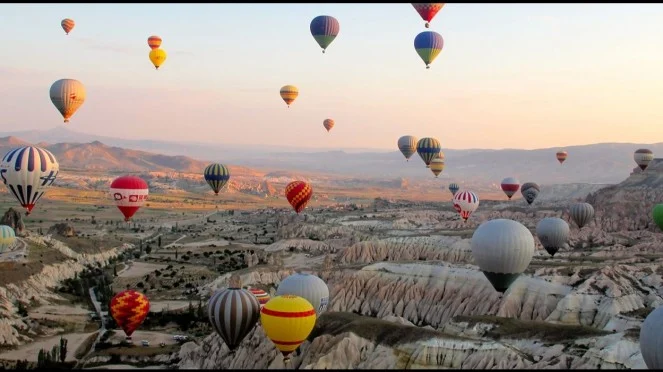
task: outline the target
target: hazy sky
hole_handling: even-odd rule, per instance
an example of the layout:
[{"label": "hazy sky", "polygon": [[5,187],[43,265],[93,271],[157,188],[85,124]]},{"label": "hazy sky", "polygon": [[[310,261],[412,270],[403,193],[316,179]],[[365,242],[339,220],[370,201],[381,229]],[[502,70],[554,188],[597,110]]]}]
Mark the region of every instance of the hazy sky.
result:
[{"label": "hazy sky", "polygon": [[[444,37],[445,47],[428,71],[413,47],[414,36],[425,30],[423,21],[410,4],[124,4],[0,5],[0,31],[3,53],[0,63],[0,132],[33,129],[48,129],[61,125],[63,119],[49,100],[49,86],[59,78],[74,78],[86,84],[87,100],[68,124],[72,130],[113,137],[248,144],[273,144],[328,148],[350,147],[395,148],[399,135],[436,136],[445,148],[538,148],[602,142],[663,142],[663,4],[446,4],[430,25]],[[310,33],[309,23],[316,15],[332,15],[340,21],[340,34],[323,55]],[[147,36],[160,35],[169,57],[157,72],[148,58]],[[296,84],[301,94],[289,110],[278,94],[281,85]],[[59,24],[63,18],[73,18],[77,25],[67,37]],[[337,121],[329,135],[321,124],[326,117]]]}]

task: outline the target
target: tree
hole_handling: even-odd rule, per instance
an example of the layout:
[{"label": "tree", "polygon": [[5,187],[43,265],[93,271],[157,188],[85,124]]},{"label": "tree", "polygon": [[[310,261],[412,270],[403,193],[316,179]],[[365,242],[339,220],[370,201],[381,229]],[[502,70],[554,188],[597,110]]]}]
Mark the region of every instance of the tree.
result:
[{"label": "tree", "polygon": [[158,238],[158,247],[161,248],[162,244],[162,239],[160,235]]},{"label": "tree", "polygon": [[200,297],[199,300],[197,311],[197,316],[198,320],[203,320],[205,319],[204,314],[202,303],[202,299]]},{"label": "tree", "polygon": [[28,312],[25,306],[22,302],[18,302],[17,306],[18,310],[17,313],[23,317],[24,317],[28,316]]},{"label": "tree", "polygon": [[117,269],[117,265],[115,265],[113,269],[113,274],[116,278],[118,276]]},{"label": "tree", "polygon": [[177,261],[178,257],[178,251],[179,250],[175,249],[175,258]]},{"label": "tree", "polygon": [[60,342],[60,348],[59,353],[60,357],[60,361],[63,363],[65,362],[67,353],[67,345],[68,341],[67,339],[63,339],[61,335]]},{"label": "tree", "polygon": [[148,244],[145,249],[146,254],[150,254],[152,250],[152,249],[151,245]]}]

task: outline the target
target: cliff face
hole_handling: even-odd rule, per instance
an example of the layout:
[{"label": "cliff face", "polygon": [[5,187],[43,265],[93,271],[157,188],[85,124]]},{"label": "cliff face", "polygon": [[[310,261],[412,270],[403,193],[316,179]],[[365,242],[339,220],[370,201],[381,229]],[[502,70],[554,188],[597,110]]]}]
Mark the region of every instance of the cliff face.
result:
[{"label": "cliff face", "polygon": [[45,266],[40,273],[33,275],[26,280],[16,283],[12,283],[0,288],[0,344],[9,345],[18,345],[32,340],[28,337],[20,334],[17,329],[28,329],[28,325],[24,322],[18,314],[17,302],[36,303],[45,305],[57,300],[64,300],[52,290],[62,281],[73,277],[84,270],[86,266],[100,264],[104,266],[108,265],[108,260],[118,255],[123,251],[133,246],[125,243],[122,247],[113,248],[98,254],[78,254],[60,242],[48,236],[44,237],[38,236],[29,236],[23,240],[30,243],[40,245],[60,252],[70,259],[56,264]]}]

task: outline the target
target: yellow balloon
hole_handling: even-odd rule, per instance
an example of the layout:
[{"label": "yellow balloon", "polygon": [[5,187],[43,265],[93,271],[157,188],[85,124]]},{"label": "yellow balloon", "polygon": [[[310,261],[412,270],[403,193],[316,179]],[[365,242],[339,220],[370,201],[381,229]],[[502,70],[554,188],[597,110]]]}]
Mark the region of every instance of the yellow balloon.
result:
[{"label": "yellow balloon", "polygon": [[436,177],[444,170],[445,165],[444,158],[436,158],[432,160],[430,164],[430,168],[433,173]]},{"label": "yellow balloon", "polygon": [[280,90],[280,95],[281,97],[287,105],[289,107],[294,101],[298,96],[299,92],[297,87],[292,85],[284,85]]},{"label": "yellow balloon", "polygon": [[157,70],[164,63],[167,57],[167,53],[162,49],[158,48],[150,51],[149,56],[149,58]]},{"label": "yellow balloon", "polygon": [[316,320],[316,313],[314,307],[305,299],[301,297],[292,295],[281,295],[273,298],[265,304],[261,311],[261,323],[266,335],[282,353],[285,361],[289,360],[288,355],[297,349],[306,339],[314,328]]}]

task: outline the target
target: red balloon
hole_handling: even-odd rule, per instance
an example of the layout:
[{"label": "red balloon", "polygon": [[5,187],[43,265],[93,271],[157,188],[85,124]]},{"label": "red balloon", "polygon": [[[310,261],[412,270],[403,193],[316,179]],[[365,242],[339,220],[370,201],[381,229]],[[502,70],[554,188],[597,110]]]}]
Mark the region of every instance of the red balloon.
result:
[{"label": "red balloon", "polygon": [[311,185],[303,181],[293,181],[286,186],[285,190],[285,194],[287,199],[295,211],[299,213],[305,208],[312,195],[313,191]]},{"label": "red balloon", "polygon": [[126,290],[119,293],[112,298],[109,305],[110,314],[116,322],[124,331],[128,339],[130,339],[135,330],[142,324],[149,312],[150,308],[150,303],[147,297],[143,294],[134,290]]},{"label": "red balloon", "polygon": [[412,3],[412,5],[419,14],[423,20],[427,21],[424,27],[428,28],[429,24],[438,12],[444,7],[445,3]]},{"label": "red balloon", "polygon": [[125,221],[129,221],[134,214],[141,208],[146,200],[147,200],[149,191],[147,183],[141,178],[134,176],[122,176],[115,179],[110,186],[110,191],[118,209],[122,212],[125,217]]},{"label": "red balloon", "polygon": [[557,159],[560,163],[561,164],[565,161],[568,155],[569,154],[565,151],[559,151],[556,153],[556,157]]}]

